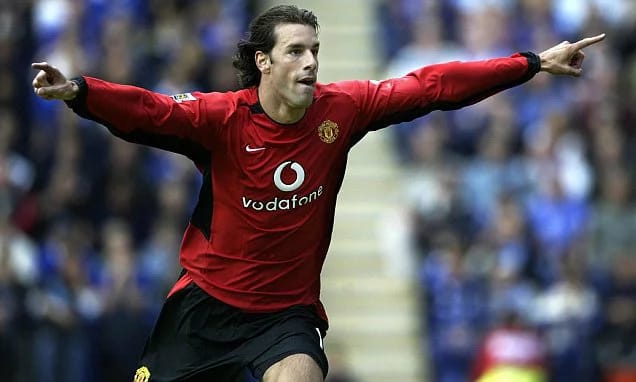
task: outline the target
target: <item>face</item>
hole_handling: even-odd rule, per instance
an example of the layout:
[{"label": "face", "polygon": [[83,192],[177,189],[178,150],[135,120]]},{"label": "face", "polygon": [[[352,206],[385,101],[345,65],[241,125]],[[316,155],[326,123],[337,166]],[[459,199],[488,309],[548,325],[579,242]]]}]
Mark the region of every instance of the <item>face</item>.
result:
[{"label": "face", "polygon": [[264,65],[261,69],[262,73],[261,86],[269,86],[273,94],[282,102],[293,108],[307,108],[312,102],[317,76],[319,43],[316,32],[311,26],[299,24],[279,24],[275,30],[276,43],[269,55],[257,56],[257,65],[261,59]]}]

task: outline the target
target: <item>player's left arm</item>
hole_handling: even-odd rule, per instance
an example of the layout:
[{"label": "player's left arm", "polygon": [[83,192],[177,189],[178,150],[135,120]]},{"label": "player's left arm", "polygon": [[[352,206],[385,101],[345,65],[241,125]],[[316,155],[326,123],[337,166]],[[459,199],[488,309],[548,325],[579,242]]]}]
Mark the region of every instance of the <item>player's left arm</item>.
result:
[{"label": "player's left arm", "polygon": [[454,110],[476,103],[499,92],[526,82],[540,71],[540,57],[533,53],[516,53],[510,57],[498,58],[481,61],[463,62],[456,61],[422,67],[402,77],[378,81],[361,81],[350,83],[353,89],[350,93],[358,107],[358,122],[356,126],[364,130],[376,130],[394,124],[409,121],[427,114],[435,110]]},{"label": "player's left arm", "polygon": [[529,52],[517,53],[512,56],[472,62],[451,62],[426,66],[412,72],[403,77],[379,81],[353,81],[343,85],[352,90],[350,93],[358,107],[360,127],[373,130],[397,123],[408,121],[426,114],[434,110],[455,110],[473,104],[509,88],[525,83],[541,71],[553,74],[580,76],[582,72],[583,48],[602,40],[606,35],[599,35],[573,43],[563,42],[539,54]]}]

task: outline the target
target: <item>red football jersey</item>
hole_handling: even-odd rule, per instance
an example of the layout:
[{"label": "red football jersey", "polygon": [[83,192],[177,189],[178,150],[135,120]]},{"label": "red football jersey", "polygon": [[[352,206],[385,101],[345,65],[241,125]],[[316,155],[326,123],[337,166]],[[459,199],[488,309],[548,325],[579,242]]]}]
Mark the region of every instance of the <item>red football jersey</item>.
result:
[{"label": "red football jersey", "polygon": [[539,58],[531,52],[504,58],[473,62],[454,62],[424,67],[403,77],[381,81],[350,81],[316,85],[314,101],[301,120],[293,124],[280,124],[270,119],[260,106],[256,87],[225,93],[188,93],[171,96],[158,94],[136,87],[115,84],[88,77],[79,78],[80,95],[68,104],[80,115],[102,123],[116,135],[127,140],[181,153],[191,158],[202,172],[204,179],[199,201],[182,241],[179,258],[188,275],[175,287],[175,291],[191,279],[211,295],[228,304],[250,312],[276,311],[297,304],[315,305],[320,309],[320,275],[332,234],[336,197],[342,183],[349,150],[369,131],[416,118],[436,109],[450,110],[474,103],[497,92],[527,81],[539,71]]}]

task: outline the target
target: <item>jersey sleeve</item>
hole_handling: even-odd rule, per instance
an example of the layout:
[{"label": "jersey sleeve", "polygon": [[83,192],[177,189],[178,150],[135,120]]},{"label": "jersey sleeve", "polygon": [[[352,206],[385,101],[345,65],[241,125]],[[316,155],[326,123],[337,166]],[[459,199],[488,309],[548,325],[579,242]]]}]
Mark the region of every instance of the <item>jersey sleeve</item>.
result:
[{"label": "jersey sleeve", "polygon": [[186,155],[197,163],[201,163],[220,138],[220,132],[227,120],[232,101],[222,93],[188,93],[171,96],[161,94],[137,87],[117,84],[90,77],[80,77],[73,80],[78,83],[80,90],[78,96],[67,104],[78,115],[95,121],[105,126],[115,135],[127,141],[146,145]]},{"label": "jersey sleeve", "polygon": [[451,62],[426,66],[412,72],[403,77],[377,81],[351,81],[345,84],[358,107],[358,127],[364,130],[375,130],[394,124],[409,121],[427,114],[434,110],[449,110],[458,109],[475,103],[501,91],[521,84],[532,78],[540,69],[539,57],[535,53],[525,52],[506,57],[480,61],[466,62]]}]

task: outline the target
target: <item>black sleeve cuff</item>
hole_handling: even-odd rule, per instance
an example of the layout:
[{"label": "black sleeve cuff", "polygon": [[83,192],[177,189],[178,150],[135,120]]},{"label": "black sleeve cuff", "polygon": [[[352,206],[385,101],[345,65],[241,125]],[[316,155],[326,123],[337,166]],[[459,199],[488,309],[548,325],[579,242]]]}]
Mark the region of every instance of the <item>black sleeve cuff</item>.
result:
[{"label": "black sleeve cuff", "polygon": [[74,82],[78,85],[79,91],[75,98],[71,100],[65,101],[68,107],[81,116],[87,116],[86,100],[88,89],[85,79],[81,76],[70,79],[70,81]]},{"label": "black sleeve cuff", "polygon": [[540,58],[537,54],[527,51],[529,52],[520,52],[521,55],[527,58],[529,66],[529,74],[533,75],[539,72],[541,68],[541,65]]}]

